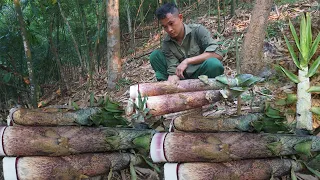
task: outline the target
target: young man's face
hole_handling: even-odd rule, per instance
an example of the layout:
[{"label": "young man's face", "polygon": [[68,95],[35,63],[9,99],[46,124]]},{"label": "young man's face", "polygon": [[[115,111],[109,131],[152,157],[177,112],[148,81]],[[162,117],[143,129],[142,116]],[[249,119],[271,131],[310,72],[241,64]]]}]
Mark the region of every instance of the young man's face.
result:
[{"label": "young man's face", "polygon": [[181,37],[181,33],[185,32],[184,31],[183,18],[181,14],[176,15],[174,14],[168,13],[167,15],[166,13],[166,18],[160,20],[160,22],[165,31],[168,33],[171,38],[177,38],[178,36]]}]

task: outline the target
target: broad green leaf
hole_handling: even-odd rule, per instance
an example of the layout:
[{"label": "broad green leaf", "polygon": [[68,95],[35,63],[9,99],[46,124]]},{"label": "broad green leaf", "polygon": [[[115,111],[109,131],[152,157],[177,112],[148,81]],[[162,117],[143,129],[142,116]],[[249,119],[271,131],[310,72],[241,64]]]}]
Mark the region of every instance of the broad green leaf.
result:
[{"label": "broad green leaf", "polygon": [[291,168],[291,180],[297,180],[296,174],[295,173],[292,167]]},{"label": "broad green leaf", "polygon": [[301,50],[302,60],[300,60],[301,67],[304,67],[302,66],[307,65],[308,59],[307,61],[307,57],[309,54],[309,48],[311,47],[308,47],[307,38],[308,38],[307,34],[306,21],[304,14],[301,15],[300,32],[300,46]]},{"label": "broad green leaf", "polygon": [[279,66],[281,69],[290,80],[296,83],[299,83],[300,82],[298,78],[298,76],[286,69],[279,65],[276,66]]},{"label": "broad green leaf", "polygon": [[299,39],[297,35],[296,31],[291,21],[289,19],[289,24],[291,32],[294,38],[296,44],[300,52],[301,52]]},{"label": "broad green leaf", "polygon": [[302,142],[301,142],[295,145],[294,148],[298,153],[304,154],[310,157],[311,157],[311,149],[312,141],[310,140]]},{"label": "broad green leaf", "polygon": [[254,76],[251,74],[238,74],[240,75],[236,75],[235,78],[236,79],[238,80],[238,85],[240,86],[244,83],[252,78]]},{"label": "broad green leaf", "polygon": [[320,92],[320,86],[312,86],[306,91],[309,92]]},{"label": "broad green leaf", "polygon": [[267,144],[267,147],[273,154],[278,156],[281,152],[282,150],[282,144],[279,140],[278,142],[274,142]]},{"label": "broad green leaf", "polygon": [[307,77],[310,77],[314,75],[317,71],[319,67],[320,63],[320,55],[312,64],[308,72]]},{"label": "broad green leaf", "polygon": [[199,80],[203,82],[204,83],[209,85],[208,76],[206,75],[202,75],[198,76]]},{"label": "broad green leaf", "polygon": [[268,117],[275,118],[282,118],[282,117],[279,110],[273,108],[269,106],[266,110],[266,114]]},{"label": "broad green leaf", "polygon": [[301,69],[299,60],[298,59],[295,52],[294,51],[293,47],[291,45],[288,40],[286,36],[284,36],[285,41],[287,45],[289,51],[293,60],[293,61],[298,68]]},{"label": "broad green leaf", "polygon": [[[307,34],[306,32],[307,38],[307,44],[308,48],[309,48],[311,47],[312,39],[311,23],[311,19],[310,14],[308,11],[306,14],[306,30]],[[310,50],[310,49],[307,50],[311,51]]]},{"label": "broad green leaf", "polygon": [[311,112],[315,114],[320,115],[320,107],[312,107],[310,110]]},{"label": "broad green leaf", "polygon": [[10,81],[11,77],[11,73],[6,73],[3,78],[3,80],[6,84],[7,83]]},{"label": "broad green leaf", "polygon": [[319,32],[316,38],[313,43],[309,53],[309,59],[311,59],[313,55],[314,55],[317,50],[318,46],[319,47],[320,38],[320,34]]},{"label": "broad green leaf", "polygon": [[90,94],[90,107],[93,107],[94,105],[94,93],[92,91]]}]

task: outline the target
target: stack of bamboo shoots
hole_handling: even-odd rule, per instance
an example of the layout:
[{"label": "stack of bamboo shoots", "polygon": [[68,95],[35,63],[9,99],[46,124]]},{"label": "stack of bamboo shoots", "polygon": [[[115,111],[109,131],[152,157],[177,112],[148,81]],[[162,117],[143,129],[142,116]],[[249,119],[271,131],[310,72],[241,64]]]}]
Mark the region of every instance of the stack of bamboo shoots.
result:
[{"label": "stack of bamboo shoots", "polygon": [[9,126],[4,127],[0,127],[0,133],[2,142],[0,144],[0,154],[3,156],[9,156],[3,159],[4,178],[8,180],[17,179],[21,180],[48,179],[80,179],[93,177],[107,174],[112,170],[119,170],[127,168],[131,164],[136,165],[142,162],[140,158],[130,153],[119,153],[119,150],[123,150],[135,148],[147,148],[142,141],[146,138],[151,139],[151,130],[139,130],[120,128],[94,127],[78,126],[86,124],[90,116],[98,112],[100,109],[92,108],[89,108],[80,110],[63,112],[61,109],[53,111],[38,109],[33,110],[29,109],[12,109],[8,118],[8,122]]},{"label": "stack of bamboo shoots", "polygon": [[[304,152],[302,150],[306,143],[310,145],[310,151],[320,151],[320,138],[315,136],[300,136],[284,134],[259,134],[249,133],[252,122],[263,119],[263,114],[257,113],[229,118],[208,118],[200,116],[193,116],[187,115],[178,117],[172,120],[171,126],[173,130],[168,133],[157,133],[153,136],[150,149],[150,154],[152,159],[155,163],[162,162],[167,162],[164,166],[164,175],[166,180],[183,180],[236,179],[269,179],[273,177],[286,175],[292,172],[301,170],[303,168],[302,163],[282,156],[298,154]],[[199,107],[231,97],[232,98],[240,94],[232,91],[225,91],[226,87],[238,90],[239,80],[229,78],[226,82],[216,78],[203,80],[185,80],[172,84],[168,82],[149,83],[136,85],[130,88],[130,97],[132,102],[141,103],[141,98],[146,96],[148,97],[144,104],[145,108],[149,108],[152,115],[162,115]],[[129,104],[127,110],[127,114],[134,112],[134,108]],[[252,81],[249,85],[253,85]]]}]

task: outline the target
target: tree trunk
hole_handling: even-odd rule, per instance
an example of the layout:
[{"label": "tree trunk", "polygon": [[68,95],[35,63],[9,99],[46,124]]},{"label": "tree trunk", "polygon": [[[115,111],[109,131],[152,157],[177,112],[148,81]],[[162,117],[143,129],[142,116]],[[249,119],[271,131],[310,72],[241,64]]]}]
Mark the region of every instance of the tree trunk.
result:
[{"label": "tree trunk", "polygon": [[30,91],[32,102],[33,107],[36,108],[37,106],[37,85],[35,77],[33,71],[32,63],[31,48],[29,42],[27,38],[27,34],[23,17],[19,0],[14,0],[15,9],[16,11],[20,26],[21,35],[23,40],[24,49],[27,62],[27,66],[29,75],[30,85]]},{"label": "tree trunk", "polygon": [[241,55],[242,61],[241,65],[242,65],[241,69],[242,73],[249,72],[254,75],[259,75],[261,69],[265,66],[265,62],[263,62],[263,47],[265,36],[265,30],[267,26],[267,21],[273,4],[273,0],[257,0],[253,9],[250,24],[247,31],[242,48]]},{"label": "tree trunk", "polygon": [[108,39],[107,44],[108,48],[107,48],[108,70],[108,88],[111,89],[115,88],[116,82],[118,79],[121,72],[121,67],[122,65],[120,55],[120,38],[119,17],[119,0],[109,0],[108,3],[107,7],[108,19],[108,36],[107,34]]},{"label": "tree trunk", "polygon": [[132,26],[131,15],[130,6],[130,2],[131,1],[127,0],[126,6],[126,10],[128,25],[128,31],[130,35],[130,49],[133,49],[134,48],[133,43],[133,38],[131,37],[135,37],[131,34],[133,33]]},{"label": "tree trunk", "polygon": [[179,131],[196,132],[209,132],[230,131],[248,131],[252,130],[251,124],[254,120],[255,121],[259,120],[264,117],[262,113],[257,113],[255,114],[249,114],[232,118],[214,118],[199,116],[192,116],[188,115],[177,117],[173,122],[174,129]]},{"label": "tree trunk", "polygon": [[124,169],[128,167],[131,161],[135,165],[140,163],[142,161],[140,159],[131,154],[125,153],[110,153],[112,154],[101,153],[91,154],[87,153],[87,154],[74,155],[58,157],[43,157],[39,156],[31,157],[6,157],[3,159],[4,173],[4,178],[12,180],[24,180],[47,179],[56,179],[69,180],[89,178],[95,176],[100,175],[107,174],[111,171],[116,171]]},{"label": "tree trunk", "polygon": [[303,169],[303,164],[290,159],[264,159],[262,160],[246,160],[236,161],[225,163],[184,163],[180,164],[174,163],[166,163],[164,166],[164,175],[166,180],[191,180],[205,180],[209,179],[220,180],[233,179],[246,180],[250,179],[259,180],[271,179],[274,177],[278,177],[288,175],[291,171],[291,167],[294,171],[298,171]]},{"label": "tree trunk", "polygon": [[18,109],[14,108],[10,110],[10,115],[8,119],[7,120],[8,125],[13,125],[13,124],[29,126],[46,126],[69,125],[91,125],[92,123],[90,119],[91,116],[96,114],[101,111],[100,110],[99,108],[88,108],[74,111],[68,110],[58,109],[58,108],[54,110],[51,109],[49,113],[47,109],[23,109],[25,108]]},{"label": "tree trunk", "polygon": [[65,22],[67,26],[71,36],[71,38],[74,44],[75,50],[79,59],[81,66],[82,70],[83,70],[86,64],[83,60],[80,53],[78,43],[77,43],[72,31],[71,26],[70,26],[68,21],[65,16],[63,11],[62,10],[61,3],[60,5],[60,0],[58,0],[58,4],[61,15]]},{"label": "tree trunk", "polygon": [[52,39],[53,25],[53,19],[52,17],[51,22],[49,28],[49,34],[48,36],[50,48],[52,53],[54,54],[56,62],[60,72],[61,82],[63,82],[63,84],[66,88],[68,90],[70,89],[66,78],[64,73],[60,59],[58,53],[58,51],[54,44]]},{"label": "tree trunk", "polygon": [[0,127],[2,143],[0,143],[0,154],[8,156],[31,156],[36,155],[57,156],[95,152],[103,152],[121,150],[135,148],[140,148],[144,150],[148,150],[151,137],[151,130],[122,129],[118,128],[101,128],[69,126],[53,127],[43,127],[12,126],[8,127]]},{"label": "tree trunk", "polygon": [[320,137],[314,136],[302,136],[279,134],[263,134],[245,133],[228,132],[224,133],[156,133],[152,139],[150,152],[153,162],[225,162],[244,159],[264,158],[288,155],[297,154],[296,145],[303,143],[307,141],[311,141],[311,152],[320,151]]},{"label": "tree trunk", "polygon": [[[172,94],[166,95],[154,96],[148,97],[146,104],[146,107],[150,109],[150,113],[155,116],[157,116],[172,113],[201,107],[205,105],[207,105],[213,102],[217,102],[224,99],[223,95],[222,95],[220,90],[209,90],[207,91],[203,91],[189,92]],[[228,98],[232,98],[238,96],[239,94],[240,93],[235,93],[231,91],[226,91]],[[136,100],[138,105],[139,101]]]}]

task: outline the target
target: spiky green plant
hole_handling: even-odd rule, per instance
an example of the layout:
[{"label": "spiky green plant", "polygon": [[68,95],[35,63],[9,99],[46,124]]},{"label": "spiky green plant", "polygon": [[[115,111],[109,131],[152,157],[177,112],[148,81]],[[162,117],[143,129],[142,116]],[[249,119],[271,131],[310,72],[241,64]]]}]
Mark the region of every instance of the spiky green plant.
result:
[{"label": "spiky green plant", "polygon": [[[320,41],[320,32],[314,40],[312,40],[311,20],[310,13],[302,14],[300,26],[300,41],[297,35],[296,31],[291,21],[289,21],[290,29],[295,42],[295,44],[298,50],[298,53],[295,52],[293,46],[289,42],[286,36],[284,36],[288,49],[291,55],[293,61],[299,70],[298,71],[298,76],[283,67],[279,66],[281,69],[289,79],[297,84],[297,118],[296,116],[297,124],[295,128],[310,131],[312,131],[312,112],[320,113],[319,108],[315,107],[311,108],[311,92],[320,92],[320,86],[310,87],[310,83],[309,78],[315,74],[320,64],[320,56],[315,59],[311,64],[311,60],[317,49]],[[311,66],[309,67],[310,62]]]}]

